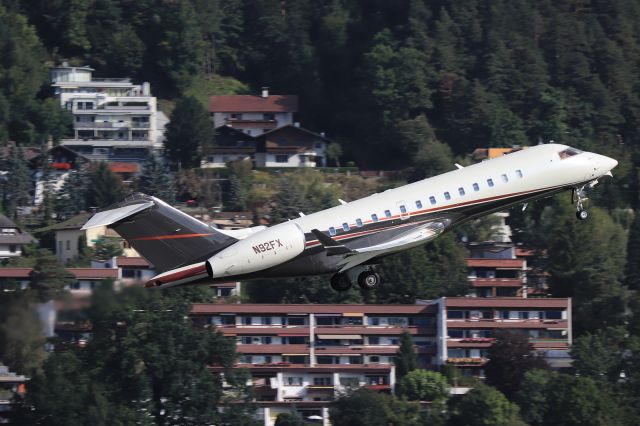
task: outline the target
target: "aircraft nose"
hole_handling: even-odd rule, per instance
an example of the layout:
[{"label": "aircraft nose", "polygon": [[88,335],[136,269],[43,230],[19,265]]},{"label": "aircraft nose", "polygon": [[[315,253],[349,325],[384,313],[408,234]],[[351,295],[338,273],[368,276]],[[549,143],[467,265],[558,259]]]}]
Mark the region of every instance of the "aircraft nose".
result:
[{"label": "aircraft nose", "polygon": [[598,159],[598,168],[604,173],[611,171],[612,169],[618,165],[618,161],[612,158],[600,155]]}]

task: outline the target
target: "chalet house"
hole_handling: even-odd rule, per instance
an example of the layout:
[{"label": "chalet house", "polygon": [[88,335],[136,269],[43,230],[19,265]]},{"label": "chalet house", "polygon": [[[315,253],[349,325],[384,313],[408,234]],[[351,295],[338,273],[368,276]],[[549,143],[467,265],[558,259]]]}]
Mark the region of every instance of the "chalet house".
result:
[{"label": "chalet house", "polygon": [[258,167],[314,167],[318,166],[323,167],[326,165],[326,158],[325,153],[327,144],[331,141],[322,134],[318,134],[294,125],[286,125],[270,131],[263,134],[257,138],[257,151],[255,157],[255,165]]},{"label": "chalet house", "polygon": [[270,95],[267,87],[262,89],[261,96],[249,95],[227,95],[211,96],[209,100],[209,111],[214,123],[214,127],[218,128],[224,125],[240,130],[250,136],[257,136],[282,126],[293,124],[293,114],[298,111],[298,95]]},{"label": "chalet house", "polygon": [[0,259],[6,259],[14,257],[18,257],[22,255],[23,246],[36,241],[30,234],[22,231],[15,223],[5,216],[0,214]]},{"label": "chalet house", "polygon": [[208,155],[206,155],[202,162],[202,167],[209,168],[225,167],[229,161],[245,160],[249,160],[253,161],[256,150],[256,140],[251,136],[238,129],[233,128],[229,125],[224,125],[215,129],[215,147],[211,149]]}]

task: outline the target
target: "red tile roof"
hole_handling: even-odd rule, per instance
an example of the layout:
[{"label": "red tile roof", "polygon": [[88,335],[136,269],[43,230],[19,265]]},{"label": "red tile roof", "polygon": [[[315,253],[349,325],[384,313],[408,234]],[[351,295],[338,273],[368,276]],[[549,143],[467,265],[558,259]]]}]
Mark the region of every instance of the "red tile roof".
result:
[{"label": "red tile roof", "polygon": [[270,95],[264,98],[259,96],[249,95],[220,95],[209,97],[209,112],[298,112],[298,95]]},{"label": "red tile roof", "polygon": [[567,308],[571,299],[563,298],[502,298],[486,298],[464,297],[449,297],[444,299],[446,307],[465,307],[470,308],[475,307],[498,308]]},{"label": "red tile roof", "polygon": [[0,268],[0,278],[30,278],[30,273],[31,275],[32,268]]},{"label": "red tile roof", "polygon": [[485,259],[471,258],[467,260],[467,267],[491,267],[500,268],[519,269],[523,268],[524,263],[524,259]]},{"label": "red tile roof", "polygon": [[192,314],[203,314],[234,313],[238,314],[249,313],[254,314],[267,313],[288,314],[286,313],[297,314],[320,313],[328,314],[333,313],[337,314],[352,313],[396,315],[435,313],[435,307],[428,305],[373,305],[351,304],[194,304],[192,308]]},{"label": "red tile roof", "polygon": [[116,263],[118,267],[122,267],[126,266],[133,267],[153,267],[147,260],[142,257],[127,257],[121,256],[117,257],[117,261]]},{"label": "red tile roof", "polygon": [[67,268],[67,270],[73,274],[77,279],[109,279],[107,278],[118,279],[118,270],[110,268]]},{"label": "red tile roof", "polygon": [[137,163],[119,162],[111,162],[107,164],[110,171],[114,173],[136,173],[141,169]]}]

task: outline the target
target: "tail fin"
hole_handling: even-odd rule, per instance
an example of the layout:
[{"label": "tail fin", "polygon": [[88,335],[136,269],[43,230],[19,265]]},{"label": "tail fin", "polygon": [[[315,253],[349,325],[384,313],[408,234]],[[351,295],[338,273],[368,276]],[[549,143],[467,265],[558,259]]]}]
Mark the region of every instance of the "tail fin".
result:
[{"label": "tail fin", "polygon": [[157,271],[161,272],[203,261],[222,249],[234,243],[239,240],[222,233],[156,198],[142,194],[135,194],[124,201],[92,216],[82,229],[86,229],[99,226],[108,226],[112,228],[143,256],[154,265]]}]

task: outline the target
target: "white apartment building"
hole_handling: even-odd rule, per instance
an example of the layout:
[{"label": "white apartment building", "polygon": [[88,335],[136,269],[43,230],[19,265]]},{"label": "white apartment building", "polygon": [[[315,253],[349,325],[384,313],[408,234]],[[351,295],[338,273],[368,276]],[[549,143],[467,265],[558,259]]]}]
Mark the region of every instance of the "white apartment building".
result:
[{"label": "white apartment building", "polygon": [[151,93],[149,82],[138,85],[134,84],[127,78],[94,78],[92,74],[94,70],[89,67],[73,67],[63,62],[62,66],[50,68],[50,78],[54,92],[62,107],[72,112],[74,119],[74,138],[62,140],[62,144],[96,160],[135,161],[151,149],[162,149],[166,116],[158,111],[156,99]]}]

